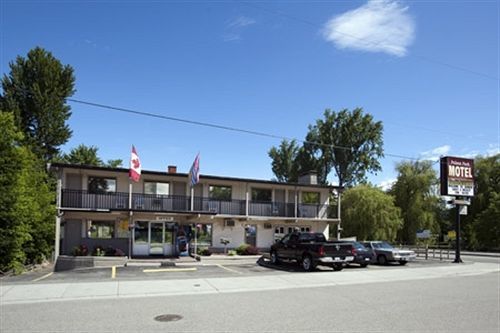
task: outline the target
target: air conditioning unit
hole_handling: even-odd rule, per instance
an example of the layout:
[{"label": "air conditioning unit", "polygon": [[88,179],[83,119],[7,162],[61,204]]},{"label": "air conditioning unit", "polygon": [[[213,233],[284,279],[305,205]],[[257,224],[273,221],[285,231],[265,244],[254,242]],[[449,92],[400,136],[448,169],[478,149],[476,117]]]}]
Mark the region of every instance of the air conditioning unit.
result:
[{"label": "air conditioning unit", "polygon": [[224,225],[227,227],[234,227],[235,225],[235,221],[233,220],[227,220],[223,221],[226,223]]}]

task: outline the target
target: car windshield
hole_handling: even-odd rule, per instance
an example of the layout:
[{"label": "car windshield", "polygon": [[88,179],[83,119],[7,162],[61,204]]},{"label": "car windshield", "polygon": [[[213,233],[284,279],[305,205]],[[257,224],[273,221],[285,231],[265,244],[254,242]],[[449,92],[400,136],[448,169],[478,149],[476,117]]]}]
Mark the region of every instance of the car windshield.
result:
[{"label": "car windshield", "polygon": [[384,241],[385,242],[381,242],[373,243],[373,247],[375,248],[382,249],[393,249],[394,247],[390,244],[389,243]]},{"label": "car windshield", "polygon": [[359,250],[366,250],[366,248],[362,243],[358,242],[353,242],[353,247],[354,247]]}]

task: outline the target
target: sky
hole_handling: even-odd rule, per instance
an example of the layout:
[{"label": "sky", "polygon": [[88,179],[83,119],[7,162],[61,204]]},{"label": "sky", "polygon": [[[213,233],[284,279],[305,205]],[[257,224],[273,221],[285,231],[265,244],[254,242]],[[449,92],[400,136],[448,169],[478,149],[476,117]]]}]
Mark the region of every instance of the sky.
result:
[{"label": "sky", "polygon": [[[410,158],[436,160],[442,155],[468,157],[500,153],[500,4],[498,0],[344,1],[102,1],[22,1],[2,0],[0,4],[0,68],[3,76],[9,73],[9,63],[36,46],[44,47],[63,63],[71,65],[75,70],[76,90],[73,99],[200,122],[266,133],[280,137],[304,139],[308,126],[323,117],[324,109],[339,110],[360,107],[384,125],[383,135],[385,156],[381,161],[382,171],[368,176],[369,182],[385,186],[396,178],[395,165]],[[129,114],[71,102],[72,115],[68,123],[74,134],[62,150],[66,152],[82,143],[97,146],[102,159],[124,159],[124,167],[128,167],[131,145],[135,145],[144,170],[165,171],[168,165],[176,165],[179,172],[188,172],[196,154],[200,154],[201,174],[261,179],[273,178],[268,150],[280,143],[278,139]],[[333,173],[328,177],[333,183],[337,179]]]}]

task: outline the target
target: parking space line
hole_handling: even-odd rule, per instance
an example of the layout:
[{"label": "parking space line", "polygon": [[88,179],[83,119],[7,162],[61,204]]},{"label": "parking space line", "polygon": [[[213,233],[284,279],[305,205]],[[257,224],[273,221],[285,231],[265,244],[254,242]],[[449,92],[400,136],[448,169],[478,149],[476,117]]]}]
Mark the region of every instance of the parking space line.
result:
[{"label": "parking space line", "polygon": [[36,282],[44,279],[52,275],[54,273],[52,272],[49,273],[43,276],[36,279],[32,280],[32,282]]},{"label": "parking space line", "polygon": [[116,266],[112,266],[111,271],[111,279],[115,279],[116,277]]},{"label": "parking space line", "polygon": [[217,266],[228,271],[238,274],[242,274],[244,273],[228,268],[223,266],[220,264],[215,265]]},{"label": "parking space line", "polygon": [[198,269],[195,267],[191,267],[193,268],[173,268],[155,269],[143,269],[143,272],[146,273],[165,272],[184,272],[191,271],[195,271]]}]

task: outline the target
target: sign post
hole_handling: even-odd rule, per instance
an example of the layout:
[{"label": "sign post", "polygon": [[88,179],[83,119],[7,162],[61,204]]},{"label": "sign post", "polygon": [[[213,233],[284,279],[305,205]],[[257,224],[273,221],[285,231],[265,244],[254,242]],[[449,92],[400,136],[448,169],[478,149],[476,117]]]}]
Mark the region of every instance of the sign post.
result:
[{"label": "sign post", "polygon": [[452,196],[456,197],[453,202],[456,207],[456,220],[455,227],[456,241],[455,258],[454,263],[461,263],[460,250],[460,217],[463,206],[467,206],[471,203],[465,198],[474,196],[474,161],[471,159],[467,159],[455,157],[442,157],[440,161],[440,171],[441,195]]}]

